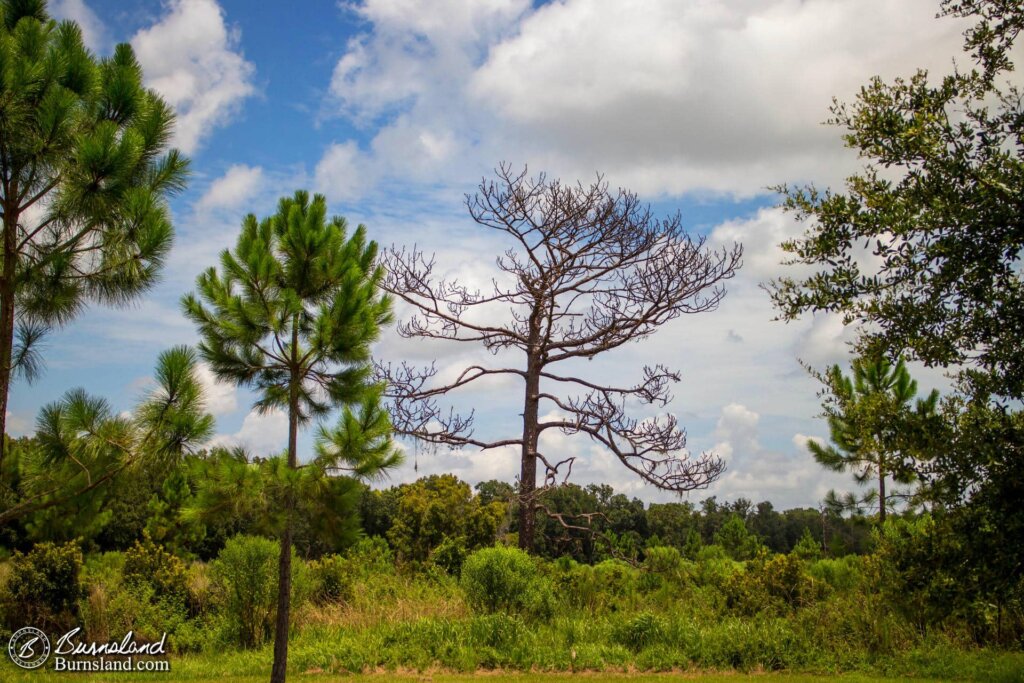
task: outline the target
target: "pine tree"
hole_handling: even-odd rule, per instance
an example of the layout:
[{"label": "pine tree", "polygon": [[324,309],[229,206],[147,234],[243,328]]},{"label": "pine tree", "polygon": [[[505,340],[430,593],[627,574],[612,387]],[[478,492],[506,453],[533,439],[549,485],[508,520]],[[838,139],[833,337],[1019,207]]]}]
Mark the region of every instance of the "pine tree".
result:
[{"label": "pine tree", "polygon": [[[279,587],[272,681],[285,681],[289,625],[292,542],[300,495],[309,493],[329,481],[327,475],[343,472],[372,478],[398,462],[399,456],[390,439],[390,420],[380,406],[382,387],[373,383],[370,344],[378,338],[380,327],[391,320],[390,299],[376,291],[384,272],[375,264],[376,244],[367,240],[364,225],[346,239],[346,222],[338,216],[327,221],[325,197],[297,191],[293,198],[281,198],[276,214],[259,222],[252,213],[246,217],[235,249],[222,252],[220,273],[212,267],[197,278],[198,296],[189,293],[182,301],[186,315],[198,324],[202,340],[198,348],[219,378],[258,390],[257,410],[285,410],[289,420],[287,459],[274,461],[270,468],[283,493]],[[310,464],[299,470],[297,437],[300,426],[315,418],[323,418],[339,405],[343,407],[340,421],[335,429],[319,427],[315,454]]]},{"label": "pine tree", "polygon": [[44,0],[3,0],[0,4],[0,211],[2,218],[0,257],[0,457],[2,461],[10,381],[16,373],[30,380],[41,370],[37,344],[46,331],[71,321],[87,303],[124,304],[152,285],[172,242],[172,227],[165,197],[183,187],[188,161],[175,150],[167,150],[174,118],[171,108],[154,93],[144,88],[142,71],[129,44],[118,45],[110,58],[98,59],[84,47],[80,28],[72,22],[57,23],[48,17]]},{"label": "pine tree", "polygon": [[[878,481],[877,496],[880,523],[884,523],[888,504],[886,487],[887,479],[904,484],[910,484],[915,477],[910,446],[922,423],[935,418],[939,392],[933,390],[925,399],[919,399],[912,410],[911,403],[917,394],[918,384],[911,378],[902,358],[894,364],[882,357],[855,359],[852,364],[852,378],[844,376],[838,365],[832,367],[821,377],[829,397],[824,407],[833,446],[809,440],[808,447],[817,462],[828,469],[839,472],[853,469],[856,482],[862,485],[873,479]],[[875,496],[871,495],[866,501],[871,503]],[[838,501],[837,496],[831,496],[830,501]],[[855,505],[856,501],[849,497],[850,504]]]}]

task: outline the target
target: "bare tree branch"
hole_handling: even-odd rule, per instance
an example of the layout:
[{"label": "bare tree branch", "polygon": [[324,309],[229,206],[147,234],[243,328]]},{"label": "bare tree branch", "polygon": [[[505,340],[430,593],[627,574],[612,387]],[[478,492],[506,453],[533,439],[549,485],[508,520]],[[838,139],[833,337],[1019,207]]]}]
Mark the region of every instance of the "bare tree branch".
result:
[{"label": "bare tree branch", "polygon": [[[712,452],[693,457],[685,448],[686,435],[672,414],[640,420],[626,415],[627,402],[665,407],[672,398],[670,386],[681,378],[661,364],[643,368],[643,380],[631,387],[605,386],[591,379],[553,371],[552,365],[572,358],[590,358],[652,334],[660,327],[679,316],[715,310],[725,294],[725,284],[741,264],[742,248],[738,245],[716,251],[708,247],[705,237],[692,237],[683,230],[680,215],[657,219],[634,193],[624,190],[611,191],[600,175],[591,185],[569,185],[502,165],[465,202],[474,222],[511,240],[513,245],[495,258],[496,268],[504,274],[502,284],[494,278],[491,292],[474,291],[456,282],[434,279],[435,260],[417,249],[391,248],[381,259],[389,274],[383,287],[417,311],[397,328],[402,336],[477,343],[493,353],[518,349],[525,362],[517,367],[490,368],[471,364],[454,381],[438,383],[436,367],[377,365],[378,375],[388,383],[394,427],[399,433],[435,444],[489,448],[513,445],[521,446],[520,505],[520,545],[531,549],[539,494],[570,475],[575,456],[552,462],[537,449],[541,432],[556,428],[567,434],[584,434],[614,453],[627,468],[657,487],[681,493],[707,486],[721,475],[725,464]],[[438,398],[494,374],[523,379],[523,427],[518,437],[488,441],[473,437],[473,415],[463,416],[439,408]],[[560,414],[558,418],[539,423],[540,401],[550,401]],[[558,388],[575,387],[582,395],[560,394]],[[537,487],[538,461],[544,470],[542,487]]]}]

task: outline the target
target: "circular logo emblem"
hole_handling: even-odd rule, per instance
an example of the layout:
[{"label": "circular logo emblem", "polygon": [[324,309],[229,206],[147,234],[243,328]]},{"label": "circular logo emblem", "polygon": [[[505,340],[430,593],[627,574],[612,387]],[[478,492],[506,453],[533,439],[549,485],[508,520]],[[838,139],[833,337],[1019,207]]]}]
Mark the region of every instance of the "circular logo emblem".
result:
[{"label": "circular logo emblem", "polygon": [[50,643],[45,633],[39,629],[32,627],[26,627],[17,631],[11,636],[8,646],[8,652],[11,659],[16,665],[24,669],[36,669],[43,665],[49,656],[50,652]]}]

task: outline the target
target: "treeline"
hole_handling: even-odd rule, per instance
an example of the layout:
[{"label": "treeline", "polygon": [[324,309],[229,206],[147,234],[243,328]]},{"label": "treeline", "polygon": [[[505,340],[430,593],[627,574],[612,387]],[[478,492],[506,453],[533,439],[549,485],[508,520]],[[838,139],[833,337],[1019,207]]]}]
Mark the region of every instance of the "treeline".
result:
[{"label": "treeline", "polygon": [[[712,496],[696,504],[689,501],[645,504],[604,484],[580,485],[569,483],[544,493],[538,515],[537,554],[552,560],[563,556],[588,565],[612,558],[643,561],[647,547],[673,547],[692,560],[705,545],[720,545],[734,560],[749,560],[762,546],[773,553],[788,554],[802,542],[811,543],[825,555],[836,557],[870,551],[871,525],[867,517],[843,516],[825,507],[777,511],[769,501],[755,503],[743,498],[726,503]],[[249,462],[242,453],[217,448],[162,467],[128,469],[108,483],[5,525],[0,532],[0,545],[8,552],[29,550],[35,543],[78,541],[87,552],[125,551],[146,537],[182,557],[208,560],[218,555],[228,538],[238,534],[267,534],[265,516],[256,508],[259,491],[242,485],[264,462]],[[307,560],[346,550],[363,535],[386,540],[400,565],[420,566],[431,561],[459,564],[464,553],[500,542],[514,543],[519,523],[517,496],[512,484],[495,480],[481,482],[474,487],[450,474],[426,476],[413,483],[376,489],[347,478],[338,478],[327,524],[323,513],[301,516],[296,536],[296,552]],[[13,441],[4,465],[6,481],[18,482],[3,503],[15,506],[28,470],[37,465],[39,443],[31,437]],[[238,485],[237,495],[226,495],[223,489],[233,481]]]}]

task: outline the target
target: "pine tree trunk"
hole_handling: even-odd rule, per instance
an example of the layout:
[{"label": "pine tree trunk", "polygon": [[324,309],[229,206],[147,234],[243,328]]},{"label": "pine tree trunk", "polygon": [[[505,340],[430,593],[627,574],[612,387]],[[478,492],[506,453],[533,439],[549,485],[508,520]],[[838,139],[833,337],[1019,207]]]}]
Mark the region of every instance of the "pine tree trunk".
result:
[{"label": "pine tree trunk", "polygon": [[3,270],[0,276],[0,465],[2,465],[6,449],[6,419],[12,370],[11,366],[15,316],[15,280],[17,264],[16,228],[18,217],[17,212],[5,206],[3,226]]},{"label": "pine tree trunk", "polygon": [[535,538],[536,516],[535,500],[537,467],[538,419],[539,367],[534,367],[534,363],[528,361],[523,418],[523,438],[521,464],[519,506],[519,547],[528,552],[533,552]]},{"label": "pine tree trunk", "polygon": [[[279,565],[279,585],[274,646],[274,656],[270,683],[285,683],[287,671],[288,644],[290,627],[291,570],[292,528],[295,505],[294,493],[290,491],[286,494],[285,507],[285,526],[281,539]],[[289,400],[289,426],[288,465],[289,469],[297,469],[298,390],[298,315],[292,324],[292,360],[293,364]]]},{"label": "pine tree trunk", "polygon": [[539,313],[536,309],[530,321],[530,342],[528,346],[526,377],[524,397],[523,424],[519,506],[519,547],[528,552],[533,552],[535,542],[536,514],[535,500],[536,492],[539,394],[540,374],[542,367],[540,356],[539,331]]},{"label": "pine tree trunk", "polygon": [[882,457],[879,457],[879,490],[879,520],[880,524],[884,524],[886,520],[886,491],[885,480],[886,474]]}]

